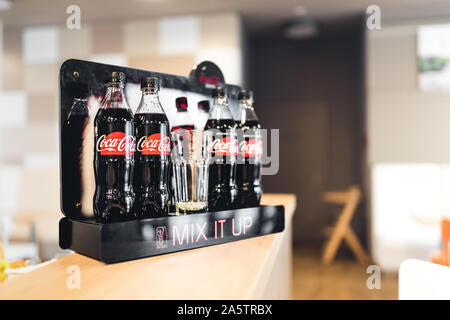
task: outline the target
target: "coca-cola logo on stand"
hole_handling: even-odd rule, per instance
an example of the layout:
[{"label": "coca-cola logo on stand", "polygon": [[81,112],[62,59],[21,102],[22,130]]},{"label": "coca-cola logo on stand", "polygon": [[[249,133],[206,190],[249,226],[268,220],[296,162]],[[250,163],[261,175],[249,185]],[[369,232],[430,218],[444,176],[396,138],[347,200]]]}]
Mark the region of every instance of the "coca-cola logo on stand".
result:
[{"label": "coca-cola logo on stand", "polygon": [[210,144],[209,149],[210,152],[220,156],[225,156],[238,155],[238,143],[236,138],[230,137],[226,137],[221,139],[217,138]]},{"label": "coca-cola logo on stand", "polygon": [[160,249],[167,248],[167,227],[165,226],[161,226],[156,228],[156,249]]},{"label": "coca-cola logo on stand", "polygon": [[252,139],[248,141],[242,140],[238,148],[242,157],[261,157],[263,153],[263,141],[260,139]]},{"label": "coca-cola logo on stand", "polygon": [[225,83],[224,77],[220,69],[217,65],[212,62],[208,61],[204,61],[199,64],[191,71],[190,76],[190,80],[192,85],[196,87],[205,88],[215,88],[217,85]]},{"label": "coca-cola logo on stand", "polygon": [[105,135],[100,136],[97,142],[96,149],[102,155],[133,155],[135,150],[135,144],[134,137],[126,134],[123,132],[112,132],[111,134]]},{"label": "coca-cola logo on stand", "polygon": [[144,155],[170,155],[170,138],[167,136],[161,135],[159,132],[148,137],[144,136],[140,138],[137,144],[137,151],[141,152]]},{"label": "coca-cola logo on stand", "polygon": [[220,79],[219,77],[214,75],[210,76],[207,75],[203,73],[201,73],[199,78],[199,82],[202,84],[206,84],[219,85],[220,81]]}]

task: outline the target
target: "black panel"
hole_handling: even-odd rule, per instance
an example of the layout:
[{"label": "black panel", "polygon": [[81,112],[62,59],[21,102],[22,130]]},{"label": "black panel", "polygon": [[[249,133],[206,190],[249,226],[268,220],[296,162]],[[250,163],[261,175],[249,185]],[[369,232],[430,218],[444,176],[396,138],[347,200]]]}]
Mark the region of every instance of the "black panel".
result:
[{"label": "black panel", "polygon": [[80,221],[63,218],[60,222],[60,246],[64,249],[70,249],[82,254],[99,260],[106,263],[111,263],[164,254],[240,240],[284,231],[284,206],[261,206],[253,208],[177,216],[103,224],[85,220]]}]

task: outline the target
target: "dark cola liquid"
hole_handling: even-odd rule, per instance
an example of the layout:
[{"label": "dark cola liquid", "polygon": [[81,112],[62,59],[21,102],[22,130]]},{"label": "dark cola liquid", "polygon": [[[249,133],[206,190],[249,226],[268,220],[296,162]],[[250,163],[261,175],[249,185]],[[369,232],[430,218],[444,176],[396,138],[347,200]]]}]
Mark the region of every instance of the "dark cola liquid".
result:
[{"label": "dark cola liquid", "polygon": [[82,149],[86,126],[89,120],[88,115],[72,115],[64,122],[61,134],[62,179],[62,206],[63,212],[67,217],[77,219],[83,218],[81,211],[82,182],[81,171]]},{"label": "dark cola liquid", "polygon": [[[137,148],[135,155],[135,182],[134,186],[136,193],[136,216],[144,218],[166,216],[168,213],[168,208],[169,192],[168,188],[169,174],[169,155],[167,149],[163,150],[157,142],[157,140],[150,140],[155,142],[151,145],[145,145],[145,141],[150,137],[165,137],[169,137],[169,123],[165,114],[145,114],[135,114],[135,124]],[[170,148],[170,142],[168,146]]]},{"label": "dark cola liquid", "polygon": [[[263,190],[260,175],[261,164],[250,161],[250,157],[243,157],[240,150],[236,173],[236,182],[238,190],[237,205],[240,208],[259,206]],[[242,130],[242,139],[246,142],[250,139],[246,136],[246,132],[250,133],[254,130],[260,128],[259,121],[247,121],[246,123],[238,125],[238,130]],[[242,142],[241,140],[239,144],[241,146]]]},{"label": "dark cola liquid", "polygon": [[[130,110],[118,108],[99,109],[94,122],[95,127],[94,164],[96,187],[94,198],[94,214],[98,222],[113,222],[127,220],[134,216],[134,204],[135,196],[133,188],[134,158],[134,152],[129,150],[129,144],[125,144],[128,151],[123,152],[123,145],[114,143],[123,136],[134,137],[134,131],[133,116]],[[99,150],[101,142],[105,140],[111,140],[105,145],[111,148],[111,152],[115,152],[114,149],[121,154],[112,154],[102,155]]]},{"label": "dark cola liquid", "polygon": [[[232,209],[236,206],[237,190],[235,181],[236,171],[236,165],[235,161],[231,161],[230,157],[223,156],[215,159],[217,160],[209,166],[208,197],[208,206],[210,210],[215,211]],[[235,128],[236,121],[229,119],[219,120],[213,119],[209,119],[205,126],[205,130],[211,129],[215,129],[225,133],[228,129]],[[216,139],[221,137],[217,136]]]}]

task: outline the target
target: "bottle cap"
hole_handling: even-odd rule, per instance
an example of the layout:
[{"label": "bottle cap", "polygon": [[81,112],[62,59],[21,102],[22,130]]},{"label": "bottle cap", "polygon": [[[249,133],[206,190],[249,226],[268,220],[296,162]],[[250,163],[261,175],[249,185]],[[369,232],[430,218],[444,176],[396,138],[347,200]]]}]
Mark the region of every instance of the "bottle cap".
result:
[{"label": "bottle cap", "polygon": [[245,89],[244,89],[240,90],[240,91],[238,95],[238,99],[240,100],[245,99],[250,99],[252,95],[252,92]]},{"label": "bottle cap", "polygon": [[106,78],[105,84],[106,83],[111,83],[118,82],[124,84],[126,78],[124,73],[122,72],[112,71]]},{"label": "bottle cap", "polygon": [[159,89],[159,79],[155,77],[145,77],[141,79],[141,90],[145,88],[150,88]]},{"label": "bottle cap", "polygon": [[188,111],[186,110],[188,109],[187,98],[185,97],[180,97],[176,98],[176,107],[177,111],[182,112]]},{"label": "bottle cap", "polygon": [[226,91],[224,87],[219,87],[221,86],[214,88],[212,91],[212,96],[213,98],[218,97],[225,97],[226,93]]},{"label": "bottle cap", "polygon": [[198,102],[198,109],[203,111],[205,112],[209,112],[210,108],[210,105],[208,100],[203,100]]}]

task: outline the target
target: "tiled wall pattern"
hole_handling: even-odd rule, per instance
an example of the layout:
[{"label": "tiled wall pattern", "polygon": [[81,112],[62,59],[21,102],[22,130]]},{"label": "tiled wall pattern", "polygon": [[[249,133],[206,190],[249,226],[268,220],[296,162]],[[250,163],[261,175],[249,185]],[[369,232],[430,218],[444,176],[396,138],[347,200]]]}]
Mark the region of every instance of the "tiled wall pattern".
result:
[{"label": "tiled wall pattern", "polygon": [[187,76],[194,64],[206,60],[212,60],[220,66],[228,83],[241,84],[242,76],[241,26],[240,17],[233,13],[199,16],[182,16],[154,19],[126,21],[122,23],[97,22],[93,23],[82,22],[80,30],[68,30],[65,25],[34,26],[22,28],[3,26],[3,50],[0,65],[1,70],[0,113],[0,189],[9,191],[0,195],[0,213],[13,213],[12,210],[30,210],[30,203],[36,202],[36,208],[40,210],[46,208],[59,214],[59,194],[54,186],[59,186],[58,163],[58,71],[62,62],[69,58],[75,58]]}]

